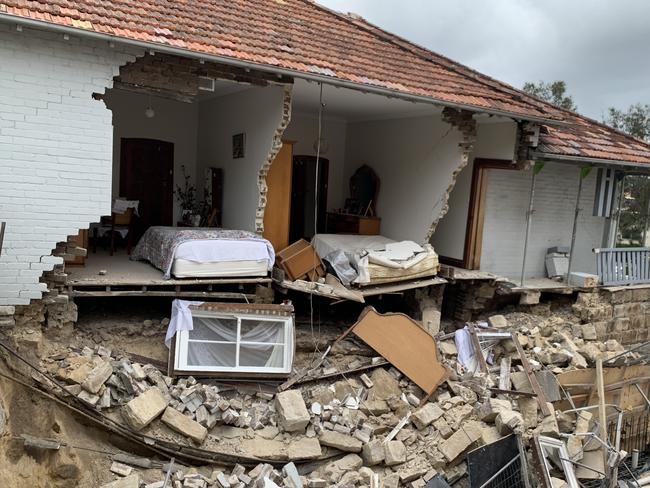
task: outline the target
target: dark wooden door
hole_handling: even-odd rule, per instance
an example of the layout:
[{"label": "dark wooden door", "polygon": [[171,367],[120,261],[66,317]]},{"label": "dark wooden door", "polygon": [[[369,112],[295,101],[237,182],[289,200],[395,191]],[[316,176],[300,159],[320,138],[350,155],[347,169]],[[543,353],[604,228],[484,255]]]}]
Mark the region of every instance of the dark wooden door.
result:
[{"label": "dark wooden door", "polygon": [[214,224],[218,227],[222,227],[223,211],[223,168],[210,168],[211,172],[211,201],[212,209],[216,211],[215,220]]},{"label": "dark wooden door", "polygon": [[320,158],[318,166],[319,177],[316,179],[316,156],[293,156],[292,180],[291,187],[290,242],[294,242],[302,238],[310,239],[315,233],[314,225],[316,198],[315,189],[318,188],[317,204],[318,226],[317,232],[325,232],[326,221],[329,163],[328,159]]},{"label": "dark wooden door", "polygon": [[173,161],[174,147],[173,143],[151,139],[131,138],[121,138],[120,196],[128,199],[139,200],[139,213],[134,230],[136,242],[148,227],[156,225],[173,225]]}]

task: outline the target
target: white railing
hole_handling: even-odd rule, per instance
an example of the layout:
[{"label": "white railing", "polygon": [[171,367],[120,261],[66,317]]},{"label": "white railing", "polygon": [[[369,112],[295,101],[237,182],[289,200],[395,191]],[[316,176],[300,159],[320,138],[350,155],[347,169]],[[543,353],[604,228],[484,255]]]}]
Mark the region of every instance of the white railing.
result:
[{"label": "white railing", "polygon": [[597,272],[601,285],[621,285],[645,283],[650,283],[650,247],[637,247],[633,248],[598,248],[593,250],[596,255]]}]

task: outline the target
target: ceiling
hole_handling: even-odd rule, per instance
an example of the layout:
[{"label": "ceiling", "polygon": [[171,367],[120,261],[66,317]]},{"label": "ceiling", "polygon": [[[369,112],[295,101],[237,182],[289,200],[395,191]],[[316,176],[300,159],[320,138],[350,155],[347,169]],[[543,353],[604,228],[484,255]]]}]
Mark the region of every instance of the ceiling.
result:
[{"label": "ceiling", "polygon": [[[331,118],[336,118],[348,121],[358,121],[432,115],[441,113],[441,108],[429,103],[415,103],[401,99],[368,93],[364,93],[360,91],[323,84],[323,90],[324,116]],[[294,84],[292,102],[292,108],[296,113],[317,115],[319,107],[319,96],[320,84],[300,79],[296,79]]]}]

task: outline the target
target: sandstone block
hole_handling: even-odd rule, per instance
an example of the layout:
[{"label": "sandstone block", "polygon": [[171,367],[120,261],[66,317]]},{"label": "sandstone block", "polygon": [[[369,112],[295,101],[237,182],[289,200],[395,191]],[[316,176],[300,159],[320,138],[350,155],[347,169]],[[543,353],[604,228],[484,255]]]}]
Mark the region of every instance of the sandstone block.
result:
[{"label": "sandstone block", "polygon": [[286,432],[297,432],[304,431],[310,420],[310,416],[300,391],[298,390],[287,390],[276,395],[276,409],[278,416],[279,423]]},{"label": "sandstone block", "polygon": [[411,417],[411,419],[415,426],[420,430],[425,428],[444,414],[444,412],[437,404],[433,403],[427,403],[422,407],[414,412]]},{"label": "sandstone block", "polygon": [[175,408],[167,407],[164,412],[161,421],[173,430],[187,437],[200,444],[204,441],[207,436],[208,432],[206,428],[202,426],[197,422],[179,412]]},{"label": "sandstone block", "polygon": [[330,447],[338,449],[345,452],[353,452],[357,453],[362,451],[362,442],[354,437],[349,435],[331,431],[323,430],[319,435],[320,444]]},{"label": "sandstone block", "polygon": [[590,323],[586,324],[582,324],[582,337],[586,340],[596,340],[597,338],[596,328],[595,328],[594,324]]},{"label": "sandstone block", "polygon": [[319,439],[306,437],[299,440],[293,441],[290,443],[287,449],[287,454],[290,461],[307,460],[317,459],[321,456],[322,452],[321,446],[318,440]]},{"label": "sandstone block", "polygon": [[481,437],[480,429],[468,422],[465,426],[457,431],[447,439],[439,444],[438,449],[450,463],[457,458],[464,451]]},{"label": "sandstone block", "polygon": [[384,444],[385,462],[386,466],[391,466],[403,463],[406,461],[406,447],[402,441],[393,440],[388,442]]},{"label": "sandstone block", "polygon": [[495,419],[495,426],[501,435],[505,435],[511,432],[522,433],[524,429],[524,420],[521,414],[518,412],[510,410],[504,410],[499,413]]},{"label": "sandstone block", "polygon": [[146,426],[163,412],[167,406],[167,402],[159,389],[154,387],[148,390],[139,396],[128,402],[122,409],[122,414],[129,426],[135,430],[140,430]]},{"label": "sandstone block", "polygon": [[368,400],[387,400],[394,397],[400,397],[402,392],[402,391],[396,378],[391,375],[388,371],[382,368],[376,368],[371,375],[371,380],[374,386],[369,390]]},{"label": "sandstone block", "polygon": [[114,373],[111,364],[107,362],[103,362],[93,369],[92,369],[81,385],[88,392],[95,394],[99,391],[101,387],[110,377]]},{"label": "sandstone block", "polygon": [[507,328],[509,324],[508,323],[507,319],[502,315],[494,315],[488,318],[488,323],[491,327],[500,329]]},{"label": "sandstone block", "polygon": [[384,446],[383,441],[377,439],[363,445],[362,452],[362,457],[365,465],[369,466],[373,466],[379,464],[384,461],[385,457]]}]

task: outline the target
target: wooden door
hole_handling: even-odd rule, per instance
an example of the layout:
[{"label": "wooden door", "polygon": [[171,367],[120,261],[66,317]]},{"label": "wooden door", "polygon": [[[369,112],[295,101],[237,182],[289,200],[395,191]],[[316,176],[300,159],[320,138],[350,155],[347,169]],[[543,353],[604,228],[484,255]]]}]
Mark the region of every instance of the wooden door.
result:
[{"label": "wooden door", "polygon": [[214,168],[210,168],[211,182],[211,203],[212,209],[216,211],[214,226],[222,227],[223,213],[223,168]]},{"label": "wooden door", "polygon": [[478,158],[474,161],[472,177],[470,198],[466,228],[465,244],[464,249],[462,267],[466,269],[475,270],[480,269],[480,265],[482,250],[482,246],[485,205],[485,198],[487,190],[488,172],[489,169],[515,169],[511,161],[503,160],[482,159]]},{"label": "wooden door", "polygon": [[[321,158],[316,165],[316,156],[304,156],[300,155],[293,158],[293,163],[291,195],[291,211],[289,236],[291,243],[303,238],[309,241],[316,232],[325,232],[327,216],[327,201],[329,162],[326,158]],[[314,230],[314,221],[316,213],[318,220],[317,225],[319,229]],[[315,191],[318,187],[317,206],[316,212],[316,198]],[[318,178],[316,174],[316,166],[318,166]]]},{"label": "wooden door", "polygon": [[151,139],[129,138],[122,138],[121,143],[120,196],[132,200],[139,200],[139,213],[134,230],[134,243],[149,226],[162,225],[169,226],[173,225],[173,161],[174,147],[173,143]]},{"label": "wooden door", "polygon": [[267,174],[266,180],[267,186],[267,200],[264,217],[264,237],[271,242],[275,250],[279,251],[287,247],[289,243],[289,228],[291,207],[292,169],[293,143],[283,142],[282,147],[273,162]]}]

